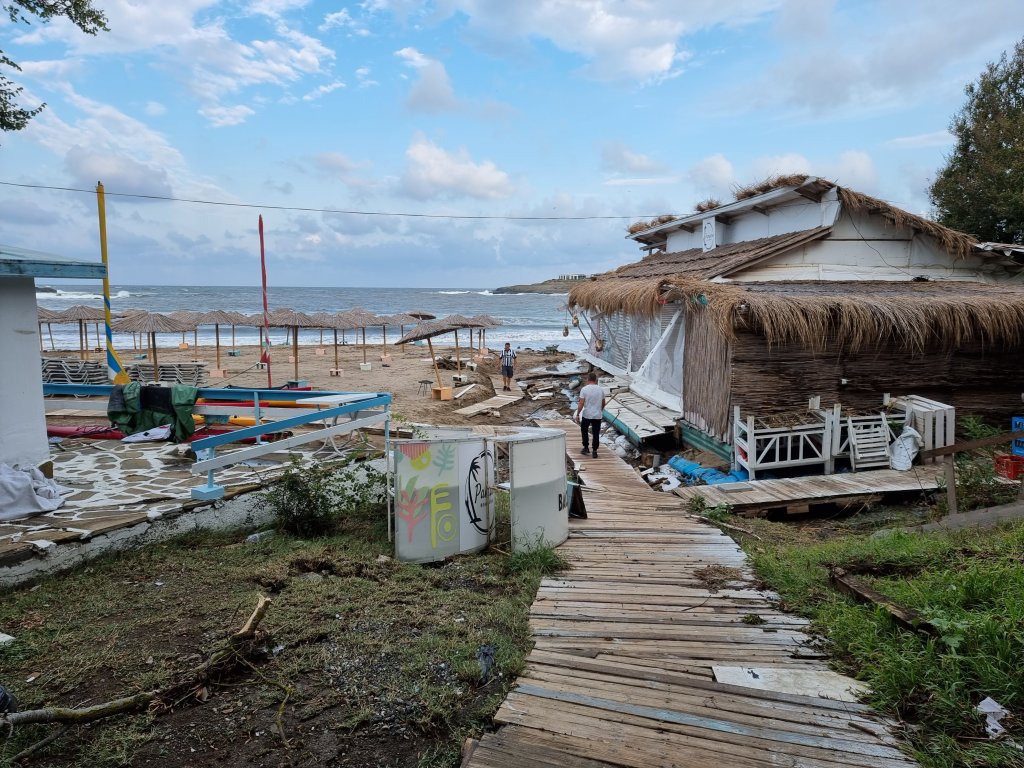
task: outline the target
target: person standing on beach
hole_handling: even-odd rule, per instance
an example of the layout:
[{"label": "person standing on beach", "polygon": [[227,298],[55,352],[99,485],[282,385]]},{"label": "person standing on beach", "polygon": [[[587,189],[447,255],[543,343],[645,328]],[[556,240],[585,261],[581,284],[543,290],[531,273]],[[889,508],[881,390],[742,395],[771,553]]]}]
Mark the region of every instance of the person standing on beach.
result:
[{"label": "person standing on beach", "polygon": [[511,391],[511,385],[514,374],[514,362],[516,358],[516,352],[512,350],[509,342],[506,342],[500,356],[501,371],[503,379],[503,391]]},{"label": "person standing on beach", "polygon": [[[603,389],[598,383],[597,372],[591,371],[587,378],[588,383],[580,391],[576,415],[581,427],[582,443],[582,453],[585,455],[589,453],[588,443],[592,445],[592,457],[596,458],[598,454],[599,435],[605,402],[605,394]],[[592,440],[588,439],[592,435]]]}]

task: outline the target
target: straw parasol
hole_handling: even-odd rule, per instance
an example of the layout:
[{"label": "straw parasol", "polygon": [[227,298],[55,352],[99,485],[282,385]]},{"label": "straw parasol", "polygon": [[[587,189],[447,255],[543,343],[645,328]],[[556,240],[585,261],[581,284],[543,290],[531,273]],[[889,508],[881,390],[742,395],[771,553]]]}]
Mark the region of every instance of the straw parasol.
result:
[{"label": "straw parasol", "polygon": [[463,326],[449,324],[446,317],[440,320],[426,321],[422,322],[394,343],[398,345],[422,340],[426,340],[433,365],[438,388],[442,387],[441,377],[432,346],[432,338],[452,332]]},{"label": "straw parasol", "polygon": [[215,341],[216,369],[221,370],[220,357],[220,343],[219,326],[222,324],[232,326],[238,322],[238,318],[236,314],[221,310],[213,310],[201,314],[195,319],[196,325],[214,325],[215,329]]},{"label": "straw parasol", "polygon": [[37,307],[37,320],[40,330],[40,351],[43,352],[43,344],[42,340],[41,327],[44,323],[47,325],[51,346],[51,352],[54,348],[54,344],[52,334],[52,323],[59,319],[59,312],[40,307]]},{"label": "straw parasol", "polygon": [[317,328],[317,323],[309,315],[289,309],[282,308],[271,312],[269,316],[269,326],[274,327],[284,327],[292,329],[294,375],[294,379],[299,380],[299,347],[298,328]]},{"label": "straw parasol", "polygon": [[[203,313],[198,311],[188,310],[178,310],[168,314],[172,318],[190,325],[194,335],[194,340],[193,347],[198,349],[198,319]],[[182,333],[182,344],[184,341],[184,330]]]},{"label": "straw parasol", "polygon": [[361,307],[357,307],[346,311],[344,315],[357,325],[353,326],[362,330],[362,341],[363,363],[366,363],[366,326],[375,326],[381,324],[381,318],[369,311]]},{"label": "straw parasol", "polygon": [[310,316],[312,320],[316,322],[318,327],[330,329],[333,331],[334,341],[334,351],[335,369],[340,368],[338,348],[338,330],[345,330],[358,327],[342,313],[317,312]]},{"label": "straw parasol", "polygon": [[[57,313],[59,318],[53,322],[62,323],[77,323],[79,327],[80,343],[80,355],[82,359],[87,359],[87,348],[88,344],[87,331],[85,327],[86,323],[94,323],[105,322],[105,314],[102,308],[80,305],[75,305]],[[99,336],[97,330],[97,345],[99,342]]]},{"label": "straw parasol", "polygon": [[486,337],[486,329],[501,326],[502,322],[490,315],[482,314],[470,317],[469,319],[478,324],[478,335],[480,343],[480,351],[484,346],[484,341]]},{"label": "straw parasol", "polygon": [[[113,331],[145,334],[149,335],[151,353],[154,369],[158,369],[158,361],[156,339],[156,334],[170,332],[177,333],[193,329],[190,324],[175,319],[163,314],[144,311],[138,311],[117,320],[111,326]],[[155,376],[159,380],[159,372],[155,370]]]},{"label": "straw parasol", "polygon": [[400,335],[404,335],[404,325],[416,325],[422,320],[409,313],[397,313],[387,318],[388,324],[393,327],[397,325],[400,329]]},{"label": "straw parasol", "polygon": [[404,313],[413,317],[420,321],[429,320],[433,320],[437,318],[437,315],[421,310],[410,310]]}]

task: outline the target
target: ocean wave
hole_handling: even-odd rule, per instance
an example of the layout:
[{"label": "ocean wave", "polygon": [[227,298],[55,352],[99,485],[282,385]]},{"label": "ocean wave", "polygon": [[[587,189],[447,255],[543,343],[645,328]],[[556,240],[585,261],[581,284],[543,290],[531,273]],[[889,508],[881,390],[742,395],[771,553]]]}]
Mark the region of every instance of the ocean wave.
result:
[{"label": "ocean wave", "polygon": [[441,290],[434,292],[441,295],[461,295],[470,293],[470,290]]},{"label": "ocean wave", "polygon": [[[104,295],[89,292],[73,291],[65,291],[58,289],[52,291],[36,292],[37,299],[50,300],[102,300]],[[134,295],[124,289],[113,294],[113,298],[127,298]]]}]

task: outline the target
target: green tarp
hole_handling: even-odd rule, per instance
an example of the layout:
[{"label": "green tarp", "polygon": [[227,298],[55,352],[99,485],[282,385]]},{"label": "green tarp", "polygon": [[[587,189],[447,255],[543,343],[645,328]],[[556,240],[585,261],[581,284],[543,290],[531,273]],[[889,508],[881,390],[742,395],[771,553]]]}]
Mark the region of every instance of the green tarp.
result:
[{"label": "green tarp", "polygon": [[169,424],[172,428],[171,437],[176,442],[188,441],[195,429],[192,413],[198,393],[197,387],[176,384],[172,387],[144,386],[135,381],[126,385],[114,387],[108,405],[108,416],[112,424],[126,435],[144,431],[160,426]]}]

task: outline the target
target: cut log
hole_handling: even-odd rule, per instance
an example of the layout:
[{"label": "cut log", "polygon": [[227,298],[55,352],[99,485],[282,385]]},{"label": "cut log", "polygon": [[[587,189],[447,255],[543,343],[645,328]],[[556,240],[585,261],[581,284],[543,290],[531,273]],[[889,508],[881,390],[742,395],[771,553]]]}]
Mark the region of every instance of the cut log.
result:
[{"label": "cut log", "polygon": [[860,579],[846,573],[842,568],[831,568],[830,573],[830,580],[837,590],[855,599],[882,607],[892,618],[896,623],[905,628],[933,636],[939,636],[939,632],[936,627],[929,622],[916,611],[912,609],[901,605],[895,601],[870,587]]}]

